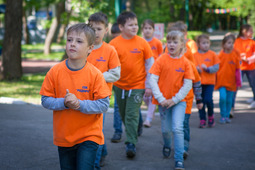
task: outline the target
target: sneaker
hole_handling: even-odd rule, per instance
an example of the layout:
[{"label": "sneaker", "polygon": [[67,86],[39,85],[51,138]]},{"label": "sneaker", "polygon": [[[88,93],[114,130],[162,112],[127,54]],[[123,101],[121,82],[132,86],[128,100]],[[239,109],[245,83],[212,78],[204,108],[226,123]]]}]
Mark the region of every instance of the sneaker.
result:
[{"label": "sneaker", "polygon": [[105,164],[105,156],[101,156],[100,163],[99,162],[100,167],[103,167]]},{"label": "sneaker", "polygon": [[143,126],[142,125],[140,126],[139,124],[138,128],[138,132],[137,130],[138,136],[141,136],[143,132]]},{"label": "sneaker", "polygon": [[151,127],[151,125],[150,121],[147,120],[143,123],[144,127],[149,128]]},{"label": "sneaker", "polygon": [[175,166],[175,170],[185,170],[183,162],[180,161],[176,161]]},{"label": "sneaker", "polygon": [[231,120],[229,118],[225,118],[226,123],[231,123]]},{"label": "sneaker", "polygon": [[171,152],[171,148],[169,147],[164,146],[163,149],[163,151],[162,152],[164,157],[167,158],[170,156]]},{"label": "sneaker", "polygon": [[186,151],[184,151],[183,156],[184,159],[188,159],[187,158],[189,155],[190,154]]},{"label": "sneaker", "polygon": [[247,107],[250,108],[255,108],[255,101],[254,101]]},{"label": "sneaker", "polygon": [[119,133],[114,133],[113,137],[111,138],[111,142],[115,143],[119,143],[121,140],[121,136],[123,136]]},{"label": "sneaker", "polygon": [[206,121],[204,120],[200,120],[200,123],[199,128],[205,128],[206,126]]},{"label": "sneaker", "polygon": [[250,103],[254,102],[253,98],[249,98],[246,102],[249,104],[252,104]]},{"label": "sneaker", "polygon": [[222,124],[225,124],[226,122],[225,118],[223,117],[222,117],[219,122]]},{"label": "sneaker", "polygon": [[127,143],[126,146],[126,155],[128,158],[132,158],[135,157],[136,153],[136,149],[134,144],[130,143]]},{"label": "sneaker", "polygon": [[209,116],[208,121],[208,127],[214,127],[215,125],[214,117],[213,116]]}]

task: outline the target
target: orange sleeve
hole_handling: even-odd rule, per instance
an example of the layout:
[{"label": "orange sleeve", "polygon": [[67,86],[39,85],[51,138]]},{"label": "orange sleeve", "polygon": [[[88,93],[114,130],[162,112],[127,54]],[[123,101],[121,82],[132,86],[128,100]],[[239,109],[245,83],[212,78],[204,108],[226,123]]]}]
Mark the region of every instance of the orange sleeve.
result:
[{"label": "orange sleeve", "polygon": [[184,62],[185,60],[185,63],[186,61],[185,66],[187,70],[185,72],[184,78],[187,79],[195,80],[193,79],[195,79],[193,71],[191,64],[189,60],[185,58]]}]

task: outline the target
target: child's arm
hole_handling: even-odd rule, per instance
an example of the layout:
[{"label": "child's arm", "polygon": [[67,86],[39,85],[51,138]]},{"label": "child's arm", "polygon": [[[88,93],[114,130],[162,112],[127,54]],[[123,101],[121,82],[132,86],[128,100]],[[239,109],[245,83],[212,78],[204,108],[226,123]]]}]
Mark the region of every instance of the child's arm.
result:
[{"label": "child's arm", "polygon": [[202,100],[202,90],[201,81],[197,81],[199,82],[193,83],[193,91],[195,96],[197,107],[198,109],[202,109],[203,105]]},{"label": "child's arm", "polygon": [[153,57],[149,57],[151,58],[145,60],[145,67],[147,75],[146,74],[145,88],[146,88],[145,91],[145,96],[148,97],[152,95],[152,91],[150,85],[149,78],[150,80],[150,75],[149,71],[154,62],[154,58]]},{"label": "child's arm", "polygon": [[158,102],[161,103],[166,100],[166,99],[160,91],[158,84],[159,76],[152,74],[151,73],[149,84],[150,82],[150,86],[153,93],[153,95]]},{"label": "child's arm", "polygon": [[62,110],[67,109],[69,108],[65,107],[64,102],[65,98],[56,98],[45,96],[41,96],[41,102],[43,107],[50,110]]},{"label": "child's arm", "polygon": [[172,98],[173,102],[176,104],[178,103],[185,98],[191,89],[192,87],[192,80],[190,79],[184,79],[184,81],[183,85],[176,95],[173,97]]},{"label": "child's arm", "polygon": [[92,101],[93,100],[79,100],[80,106],[79,110],[83,113],[89,114],[93,114],[104,113],[108,110],[109,104],[109,97],[105,97],[107,98],[104,98]]},{"label": "child's arm", "polygon": [[120,69],[121,71],[120,67],[120,66],[112,69],[109,69],[109,70],[103,73],[104,78],[106,82],[117,82],[115,81],[119,80],[120,76]]},{"label": "child's arm", "polygon": [[212,66],[208,67],[204,64],[203,64],[200,66],[204,69],[203,70],[209,73],[216,73],[219,69],[219,64],[216,64]]},{"label": "child's arm", "polygon": [[240,69],[236,69],[235,75],[236,81],[236,83],[237,87],[241,87],[242,85],[242,80],[241,73]]}]

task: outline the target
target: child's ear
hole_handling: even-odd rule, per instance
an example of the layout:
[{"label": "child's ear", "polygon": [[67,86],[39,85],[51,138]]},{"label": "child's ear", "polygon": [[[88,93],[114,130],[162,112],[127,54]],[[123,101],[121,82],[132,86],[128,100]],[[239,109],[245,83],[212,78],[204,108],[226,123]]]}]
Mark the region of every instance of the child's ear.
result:
[{"label": "child's ear", "polygon": [[123,31],[124,27],[124,26],[120,24],[118,25],[121,32]]},{"label": "child's ear", "polygon": [[91,53],[94,47],[94,45],[92,45],[88,47],[88,53]]}]

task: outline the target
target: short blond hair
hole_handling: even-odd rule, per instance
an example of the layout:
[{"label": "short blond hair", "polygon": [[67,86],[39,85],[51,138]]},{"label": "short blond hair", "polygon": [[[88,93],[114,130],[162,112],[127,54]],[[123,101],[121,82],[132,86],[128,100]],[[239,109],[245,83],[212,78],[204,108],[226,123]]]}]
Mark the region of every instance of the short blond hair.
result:
[{"label": "short blond hair", "polygon": [[186,47],[184,34],[180,31],[176,30],[168,32],[167,36],[166,37],[167,41],[170,40],[175,40],[177,39],[181,41],[182,44],[183,42],[183,47],[181,49],[181,53],[183,53],[183,55],[186,51]]},{"label": "short blond hair", "polygon": [[69,27],[67,31],[67,35],[71,33],[71,32],[75,32],[79,34],[84,33],[87,39],[88,45],[89,46],[93,45],[95,40],[96,34],[95,36],[95,31],[90,25],[83,23],[80,23],[73,25]]}]

